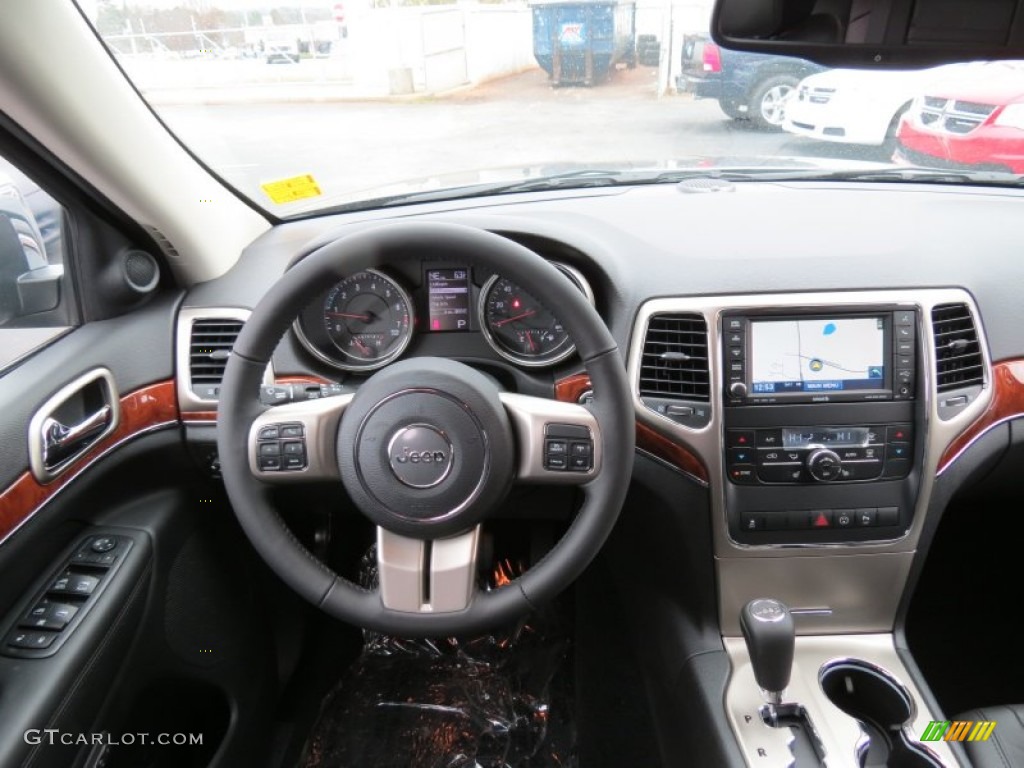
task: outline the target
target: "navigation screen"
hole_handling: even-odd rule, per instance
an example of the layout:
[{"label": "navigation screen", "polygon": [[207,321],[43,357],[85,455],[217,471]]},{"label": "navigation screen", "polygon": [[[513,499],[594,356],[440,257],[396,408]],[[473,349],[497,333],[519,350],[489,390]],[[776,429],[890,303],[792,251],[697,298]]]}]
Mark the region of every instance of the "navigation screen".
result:
[{"label": "navigation screen", "polygon": [[450,268],[448,269],[428,269],[426,273],[428,290],[429,331],[469,331],[470,305],[469,269],[465,268]]},{"label": "navigation screen", "polygon": [[751,338],[750,355],[751,389],[753,394],[805,393],[822,393],[885,388],[885,338],[884,321],[881,317],[861,318],[846,318],[764,321],[752,321],[750,327]]}]

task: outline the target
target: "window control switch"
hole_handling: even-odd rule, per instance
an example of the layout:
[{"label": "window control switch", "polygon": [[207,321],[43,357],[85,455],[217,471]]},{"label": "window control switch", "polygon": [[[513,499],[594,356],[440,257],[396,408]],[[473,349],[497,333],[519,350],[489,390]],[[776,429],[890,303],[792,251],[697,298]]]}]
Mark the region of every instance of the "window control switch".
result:
[{"label": "window control switch", "polygon": [[47,591],[52,595],[73,595],[86,597],[92,594],[99,582],[99,578],[95,576],[67,571],[54,581]]},{"label": "window control switch", "polygon": [[62,603],[52,602],[44,600],[35,606],[20,622],[19,626],[23,628],[52,630],[61,631],[70,622],[79,610],[78,606]]},{"label": "window control switch", "polygon": [[39,650],[49,648],[58,635],[53,632],[26,630],[15,630],[8,635],[6,645],[13,648]]}]

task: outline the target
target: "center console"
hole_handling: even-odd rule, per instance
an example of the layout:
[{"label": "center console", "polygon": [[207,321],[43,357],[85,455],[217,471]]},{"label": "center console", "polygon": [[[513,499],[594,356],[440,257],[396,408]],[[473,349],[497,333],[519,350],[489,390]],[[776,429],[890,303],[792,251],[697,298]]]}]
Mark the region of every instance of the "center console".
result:
[{"label": "center console", "polygon": [[[920,289],[662,298],[644,303],[635,322],[628,364],[638,421],[686,452],[707,471],[693,480],[706,484],[710,501],[719,623],[731,669],[724,707],[748,765],[791,765],[797,750],[793,735],[803,729],[802,743],[832,765],[863,765],[872,722],[909,737],[899,765],[957,765],[949,749],[916,750],[916,739],[932,718],[922,686],[896,650],[894,627],[928,518],[942,512],[931,505],[937,478],[964,450],[961,436],[992,402],[991,363],[978,308],[966,290]],[[754,657],[740,636],[742,611],[770,597],[788,607],[795,635],[788,695],[777,690],[772,711],[765,715],[763,689],[772,667]]]},{"label": "center console", "polygon": [[920,455],[917,402],[920,362],[918,352],[919,314],[916,308],[890,304],[878,304],[849,309],[782,310],[763,308],[723,312],[720,350],[723,374],[722,415],[726,484],[724,488],[730,538],[741,544],[805,544],[866,541],[897,538],[907,529],[917,491],[914,458]]}]

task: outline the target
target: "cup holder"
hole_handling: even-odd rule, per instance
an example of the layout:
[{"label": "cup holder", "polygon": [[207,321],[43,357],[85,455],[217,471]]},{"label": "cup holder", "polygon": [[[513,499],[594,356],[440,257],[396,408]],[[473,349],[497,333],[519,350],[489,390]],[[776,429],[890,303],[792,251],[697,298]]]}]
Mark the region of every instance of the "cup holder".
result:
[{"label": "cup holder", "polygon": [[941,762],[923,745],[918,742],[906,726],[911,725],[916,713],[914,702],[906,688],[886,670],[864,661],[854,659],[829,662],[823,666],[819,674],[819,682],[824,692],[836,707],[859,722],[868,739],[858,745],[857,754],[858,764],[864,768],[943,768]]}]

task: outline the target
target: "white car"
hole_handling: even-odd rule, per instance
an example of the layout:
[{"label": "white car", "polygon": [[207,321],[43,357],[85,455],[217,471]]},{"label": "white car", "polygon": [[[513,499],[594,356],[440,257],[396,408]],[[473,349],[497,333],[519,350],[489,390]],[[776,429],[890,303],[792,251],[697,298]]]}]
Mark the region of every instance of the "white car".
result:
[{"label": "white car", "polygon": [[900,117],[919,93],[934,81],[948,75],[951,69],[970,65],[950,65],[914,71],[871,71],[844,69],[833,69],[806,77],[791,93],[785,104],[783,126],[786,131],[810,138],[845,144],[882,145],[893,139]]}]

